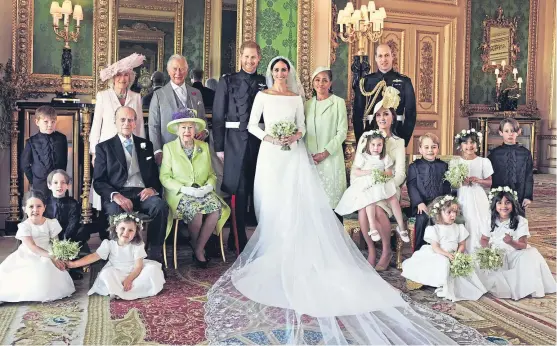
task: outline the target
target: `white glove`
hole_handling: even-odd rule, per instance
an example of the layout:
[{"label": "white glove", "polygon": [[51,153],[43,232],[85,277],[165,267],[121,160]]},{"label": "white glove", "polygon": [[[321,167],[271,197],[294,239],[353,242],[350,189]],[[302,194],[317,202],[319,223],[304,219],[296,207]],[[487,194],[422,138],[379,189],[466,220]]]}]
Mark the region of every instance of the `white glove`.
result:
[{"label": "white glove", "polygon": [[204,195],[206,195],[213,191],[214,189],[212,185],[208,184],[200,188],[204,193]]},{"label": "white glove", "polygon": [[190,196],[199,198],[204,196],[205,195],[201,189],[201,188],[188,187],[184,186],[182,188],[181,186],[180,192]]}]

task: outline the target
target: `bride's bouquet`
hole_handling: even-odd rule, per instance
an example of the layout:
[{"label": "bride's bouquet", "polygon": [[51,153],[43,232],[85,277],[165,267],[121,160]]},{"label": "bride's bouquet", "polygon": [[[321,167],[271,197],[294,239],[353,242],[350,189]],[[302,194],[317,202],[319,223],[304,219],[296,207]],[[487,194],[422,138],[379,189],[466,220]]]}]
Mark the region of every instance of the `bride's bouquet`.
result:
[{"label": "bride's bouquet", "polygon": [[[294,135],[297,131],[297,127],[295,123],[291,121],[282,120],[276,123],[272,126],[271,133],[272,136],[280,139]],[[281,150],[287,151],[291,150],[290,145],[282,145]]]},{"label": "bride's bouquet", "polygon": [[479,248],[475,253],[476,260],[480,268],[480,269],[491,270],[495,270],[499,269],[503,266],[504,252],[502,249],[492,248]]},{"label": "bride's bouquet", "polygon": [[76,258],[79,254],[80,246],[78,242],[67,240],[59,240],[55,239],[52,245],[52,249],[50,253],[52,255],[57,259],[64,261],[72,260]]},{"label": "bride's bouquet", "polygon": [[467,277],[471,275],[474,270],[473,263],[473,259],[471,255],[458,252],[454,253],[454,258],[451,262],[450,267],[450,275],[453,277]]},{"label": "bride's bouquet", "polygon": [[449,169],[445,172],[444,179],[450,183],[452,188],[460,188],[464,180],[468,175],[469,171],[467,165],[463,163],[458,160],[451,160],[449,164]]}]

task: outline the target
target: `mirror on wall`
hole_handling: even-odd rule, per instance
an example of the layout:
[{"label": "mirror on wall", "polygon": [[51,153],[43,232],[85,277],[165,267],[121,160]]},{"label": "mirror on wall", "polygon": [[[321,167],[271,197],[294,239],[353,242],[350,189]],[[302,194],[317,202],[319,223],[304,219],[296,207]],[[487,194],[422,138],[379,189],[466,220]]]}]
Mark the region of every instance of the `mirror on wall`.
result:
[{"label": "mirror on wall", "polygon": [[144,65],[136,70],[136,78],[131,89],[140,93],[141,88],[138,84],[139,77],[156,71],[160,71],[166,74],[165,64],[172,54],[182,53],[184,0],[169,1],[165,0],[115,0],[114,9],[116,14],[113,18],[112,28],[113,36],[112,56],[114,62],[133,53],[143,54],[146,58]]},{"label": "mirror on wall", "polygon": [[492,72],[498,68],[503,79],[507,73],[512,72],[516,65],[520,49],[517,37],[518,17],[505,17],[501,6],[500,5],[494,18],[487,17],[483,22],[483,41],[480,47],[481,51],[481,57],[483,62],[482,71],[487,72]]}]

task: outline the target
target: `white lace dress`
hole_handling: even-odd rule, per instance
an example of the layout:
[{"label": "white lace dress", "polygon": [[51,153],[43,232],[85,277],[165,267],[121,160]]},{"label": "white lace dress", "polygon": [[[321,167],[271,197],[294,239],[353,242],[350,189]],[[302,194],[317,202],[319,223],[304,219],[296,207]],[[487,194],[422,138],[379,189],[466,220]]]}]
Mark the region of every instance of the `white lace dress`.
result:
[{"label": "white lace dress", "polygon": [[[467,239],[466,244],[467,251],[471,253],[477,248],[481,246],[480,241],[482,233],[482,229],[488,224],[491,217],[490,207],[487,195],[484,189],[481,185],[475,183],[470,186],[461,186],[458,190],[458,200],[461,207],[463,216],[465,220],[465,226],[470,235]],[[493,174],[493,169],[489,159],[477,156],[474,160],[466,160],[459,158],[460,161],[468,166],[469,172],[468,177],[476,177],[481,179],[485,179],[489,177]]]},{"label": "white lace dress", "polygon": [[139,244],[130,244],[121,246],[114,240],[103,240],[96,252],[103,259],[108,259],[108,263],[102,269],[88,293],[90,295],[96,293],[100,295],[113,295],[125,300],[132,300],[156,295],[162,290],[165,282],[164,275],[161,268],[161,264],[155,261],[143,259],[143,269],[137,278],[133,281],[131,290],[124,291],[122,283],[129,274],[133,271],[136,259],[147,257],[143,243]]},{"label": "white lace dress", "polygon": [[[370,174],[358,177],[353,174],[355,178],[351,182],[351,184],[345,192],[335,210],[340,215],[345,215],[350,214],[369,205],[389,198],[397,193],[397,189],[393,179],[391,179],[385,183],[373,184]],[[393,167],[394,163],[388,154],[382,159],[377,155],[372,155],[365,153],[361,153],[356,155],[353,165],[353,169],[358,168],[362,170],[370,170],[374,169],[382,171]]]},{"label": "white lace dress", "polygon": [[[437,296],[448,299],[452,301],[467,300],[477,300],[488,291],[484,286],[475,272],[471,276],[454,278],[450,276],[449,272],[450,266],[450,260],[445,256],[434,251],[432,245],[424,245],[402,264],[403,270],[401,275],[410,280],[429,286],[438,287],[436,291]],[[470,235],[463,225],[451,224],[453,225],[440,225],[428,226],[425,231],[424,237],[424,241],[430,244],[434,242],[438,243],[441,248],[448,252],[455,252],[458,248],[458,244]]]},{"label": "white lace dress", "polygon": [[[205,307],[206,335],[209,343],[216,344],[252,342],[256,344],[306,344],[315,342],[329,344],[454,344],[440,329],[450,335],[454,332],[454,320],[421,306],[411,306],[398,291],[381,278],[363,257],[331,209],[317,172],[302,140],[294,144],[291,151],[282,151],[279,147],[263,140],[260,148],[255,179],[254,198],[258,227],[245,248],[233,265],[209,290]],[[298,96],[274,96],[261,92],[255,97],[248,128],[250,132],[262,140],[266,133],[257,126],[263,112],[266,130],[270,130],[275,122],[282,120],[294,121],[301,132],[305,130],[302,99]],[[482,342],[475,331],[466,328],[468,338]],[[271,339],[251,339],[266,332]]]},{"label": "white lace dress", "polygon": [[535,298],[543,297],[547,294],[556,292],[556,283],[546,261],[536,248],[529,246],[526,249],[518,250],[502,241],[506,234],[509,234],[513,240],[518,241],[522,236],[530,237],[527,219],[519,216],[519,222],[516,229],[511,229],[509,221],[501,222],[497,219],[495,229],[491,233],[491,225],[484,228],[484,235],[490,238],[489,243],[491,247],[502,249],[505,253],[503,268],[496,271],[479,270],[480,278],[491,294],[501,298],[510,298],[517,300],[530,295]]},{"label": "white lace dress", "polygon": [[[15,252],[9,255],[0,265],[0,302],[12,302],[35,301],[43,302],[60,299],[71,295],[75,290],[74,284],[67,271],[60,271],[49,258],[38,255],[31,251],[23,242]],[[48,219],[41,225],[35,225],[29,219],[19,224],[16,238],[20,240],[24,237],[31,236],[36,245],[47,251],[51,250],[50,239],[58,239],[58,234],[63,230],[56,219]]]}]

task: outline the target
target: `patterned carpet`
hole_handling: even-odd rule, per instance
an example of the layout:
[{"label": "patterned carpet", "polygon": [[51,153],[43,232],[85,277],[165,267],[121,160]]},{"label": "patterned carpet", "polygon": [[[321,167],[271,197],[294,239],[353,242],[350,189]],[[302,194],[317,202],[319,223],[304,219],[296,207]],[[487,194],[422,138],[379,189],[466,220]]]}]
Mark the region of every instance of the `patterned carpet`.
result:
[{"label": "patterned carpet", "polygon": [[[158,296],[134,301],[110,300],[106,297],[86,296],[90,275],[94,277],[99,268],[92,267],[91,273],[78,288],[78,293],[71,297],[57,302],[45,304],[5,304],[0,307],[0,344],[97,344],[102,345],[199,344],[204,342],[204,304],[206,291],[230,265],[232,258],[229,254],[229,262],[213,261],[209,269],[199,270],[192,265],[190,252],[181,250],[178,271],[170,270],[165,288]],[[407,292],[412,299],[433,309],[447,314],[461,323],[477,329],[490,341],[500,345],[515,344],[543,345],[556,343],[556,298],[554,294],[538,299],[527,298],[517,301],[497,299],[490,295],[484,296],[479,301],[453,303],[439,299],[429,289]],[[556,242],[555,175],[535,175],[535,201],[527,213],[532,236],[528,241],[543,254],[555,275]],[[381,273],[382,277],[394,286],[405,292],[405,285],[399,271],[392,267],[388,271]]]}]

